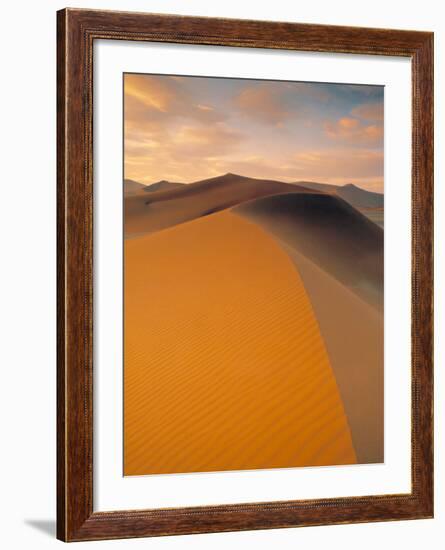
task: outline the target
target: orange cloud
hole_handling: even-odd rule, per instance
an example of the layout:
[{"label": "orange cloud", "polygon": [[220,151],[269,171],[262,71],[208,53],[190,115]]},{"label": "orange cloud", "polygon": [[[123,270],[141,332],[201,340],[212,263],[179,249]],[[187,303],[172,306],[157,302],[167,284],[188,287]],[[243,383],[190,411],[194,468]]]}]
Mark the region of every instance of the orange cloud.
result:
[{"label": "orange cloud", "polygon": [[243,139],[243,135],[239,132],[232,129],[221,123],[210,126],[184,126],[175,133],[172,139],[172,144],[183,149],[182,151],[197,157],[207,156],[220,156],[234,150]]},{"label": "orange cloud", "polygon": [[[250,84],[240,91],[234,100],[235,107],[243,114],[254,120],[279,127],[283,126],[285,122],[291,118],[295,119],[299,115],[305,110],[309,108],[309,104],[315,100],[325,104],[330,98],[328,91],[318,86],[309,83],[289,82],[280,82],[264,81]],[[303,104],[306,109],[300,109]]]},{"label": "orange cloud", "polygon": [[170,132],[163,128],[158,136],[154,131],[153,135],[145,134],[143,138],[132,133],[127,134],[125,138],[125,177],[145,183],[150,183],[162,179],[170,179],[187,182],[218,174],[217,162],[222,162],[229,156],[236,156],[239,144],[245,140],[244,135],[221,122],[210,126],[198,125],[183,125]]},{"label": "orange cloud", "polygon": [[140,101],[145,107],[163,112],[165,113],[175,99],[175,95],[167,79],[162,80],[158,78],[148,75],[143,75],[127,74],[124,78],[124,89],[126,97],[132,97]]},{"label": "orange cloud", "polygon": [[[194,78],[144,75],[126,75],[124,82],[124,141],[125,177],[148,184],[163,179],[174,181],[190,182],[229,172],[239,173],[249,176],[287,181],[308,180],[332,183],[353,183],[371,189],[379,189],[383,181],[383,151],[372,150],[381,148],[382,124],[375,118],[378,114],[376,108],[364,103],[352,110],[348,116],[323,122],[322,115],[323,105],[332,98],[326,89],[306,84],[279,82],[245,82],[223,90]],[[310,137],[306,139],[305,128],[310,128]],[[335,142],[331,149],[327,136]],[[308,150],[297,150],[305,145]]]},{"label": "orange cloud", "polygon": [[342,178],[346,181],[351,178],[383,178],[383,152],[374,150],[362,149],[348,149],[332,149],[317,151],[306,151],[297,153],[294,157],[297,173],[301,175],[313,175],[309,177],[314,177],[323,179],[335,177],[336,178]]},{"label": "orange cloud", "polygon": [[367,125],[362,123],[359,119],[350,117],[344,117],[334,122],[330,121],[326,122],[324,127],[326,135],[333,140],[350,142],[351,143],[370,145],[375,144],[381,141],[383,137],[383,126],[375,124]]},{"label": "orange cloud", "polygon": [[274,85],[265,84],[261,86],[257,85],[244,88],[235,99],[235,104],[242,113],[264,123],[279,125],[283,123],[289,115],[282,100],[283,89],[278,89]]},{"label": "orange cloud", "polygon": [[382,122],[384,118],[384,110],[383,101],[378,103],[366,103],[358,106],[351,110],[351,115],[352,115],[361,119],[377,122]]},{"label": "orange cloud", "polygon": [[148,75],[125,75],[124,86],[124,138],[125,176],[145,183],[173,176],[182,181],[188,181],[198,172],[194,168],[201,163],[206,164],[207,156],[221,156],[234,149],[243,138],[240,133],[226,126],[224,122],[226,116],[217,110],[210,102],[198,103],[187,88],[187,79],[179,77],[160,77]]},{"label": "orange cloud", "polygon": [[211,123],[224,120],[226,116],[210,105],[196,105],[193,96],[186,87],[186,79],[179,77],[125,74],[124,80],[125,112],[125,121],[129,124],[135,123],[140,125],[147,121],[151,122],[162,118],[163,121],[179,118],[189,119],[204,123]]}]

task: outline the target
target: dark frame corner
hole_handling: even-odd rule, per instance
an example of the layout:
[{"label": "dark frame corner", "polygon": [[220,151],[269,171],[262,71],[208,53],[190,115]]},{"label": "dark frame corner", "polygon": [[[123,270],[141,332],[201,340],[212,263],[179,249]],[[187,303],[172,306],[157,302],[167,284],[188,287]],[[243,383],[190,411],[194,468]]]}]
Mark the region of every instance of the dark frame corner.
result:
[{"label": "dark frame corner", "polygon": [[[432,324],[433,284],[433,34],[426,32],[203,18],[131,13],[65,9],[57,13],[57,90],[58,258],[58,308],[57,537],[65,541],[88,540],[275,528],[284,527],[426,518],[433,517],[433,328]],[[93,416],[92,378],[93,366],[92,341],[93,318],[92,233],[92,90],[93,42],[97,39],[149,41],[230,46],[409,57],[412,61],[412,315],[412,491],[408,494],[297,501],[159,510],[93,512]]]}]

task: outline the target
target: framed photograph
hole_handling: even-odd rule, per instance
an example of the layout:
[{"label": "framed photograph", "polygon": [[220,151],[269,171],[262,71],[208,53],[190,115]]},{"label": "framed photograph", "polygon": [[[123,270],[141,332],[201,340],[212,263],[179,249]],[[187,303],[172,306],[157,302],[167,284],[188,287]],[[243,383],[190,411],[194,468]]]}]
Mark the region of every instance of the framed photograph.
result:
[{"label": "framed photograph", "polygon": [[433,517],[432,359],[433,125],[433,33],[421,32],[67,9],[58,13],[58,539],[73,541],[425,518]]}]

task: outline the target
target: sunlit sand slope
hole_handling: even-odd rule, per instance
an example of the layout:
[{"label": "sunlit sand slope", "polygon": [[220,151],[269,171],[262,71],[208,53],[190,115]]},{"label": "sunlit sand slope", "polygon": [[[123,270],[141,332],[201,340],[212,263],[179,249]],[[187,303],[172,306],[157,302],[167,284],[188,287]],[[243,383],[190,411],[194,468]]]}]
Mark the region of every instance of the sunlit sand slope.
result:
[{"label": "sunlit sand slope", "polygon": [[126,475],[327,465],[356,463],[356,457],[341,398],[311,304],[295,265],[274,239],[256,225],[228,211],[224,211],[147,236],[125,241],[125,291],[124,470]]}]

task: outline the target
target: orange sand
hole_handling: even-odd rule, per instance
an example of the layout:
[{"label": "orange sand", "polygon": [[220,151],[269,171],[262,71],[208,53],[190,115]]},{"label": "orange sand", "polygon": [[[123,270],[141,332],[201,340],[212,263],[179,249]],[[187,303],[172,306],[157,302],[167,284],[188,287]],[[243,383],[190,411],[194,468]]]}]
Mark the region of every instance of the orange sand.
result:
[{"label": "orange sand", "polygon": [[350,431],[338,389],[311,305],[301,279],[291,260],[274,239],[253,223],[225,211],[153,234],[125,241],[124,474],[128,475],[348,464],[357,462]]}]

